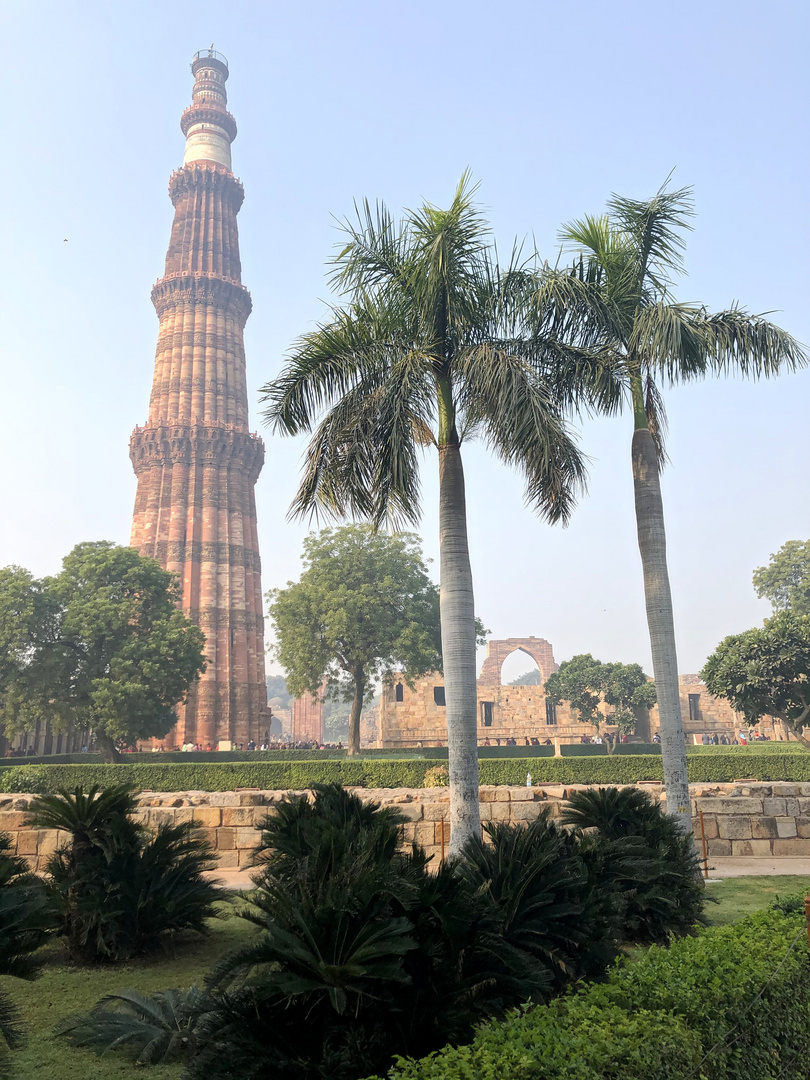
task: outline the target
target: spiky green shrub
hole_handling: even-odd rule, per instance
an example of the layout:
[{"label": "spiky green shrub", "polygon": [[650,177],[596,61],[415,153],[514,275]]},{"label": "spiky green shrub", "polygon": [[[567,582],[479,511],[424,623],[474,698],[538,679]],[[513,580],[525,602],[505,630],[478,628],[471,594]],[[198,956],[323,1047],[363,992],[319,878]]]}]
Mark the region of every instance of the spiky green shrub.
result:
[{"label": "spiky green shrub", "polygon": [[617,942],[621,935],[618,906],[613,891],[602,881],[591,881],[578,849],[577,838],[556,825],[545,812],[528,825],[485,824],[486,839],[474,839],[466,845],[456,871],[474,893],[486,898],[490,906],[492,927],[475,943],[478,950],[490,949],[494,966],[504,965],[515,983],[506,976],[503,1005],[542,998],[550,989],[557,991],[575,979],[602,972],[617,955]]},{"label": "spiky green shrub", "polygon": [[210,1035],[188,1067],[193,1080],[239,1075],[249,1080],[350,1080],[387,1066],[395,1052],[423,1055],[449,1042],[468,1040],[480,1019],[529,1000],[539,1001],[585,972],[601,972],[616,953],[607,898],[599,896],[579,863],[573,840],[544,819],[527,829],[492,829],[494,860],[483,845],[458,864],[445,864],[430,874],[424,853],[415,845],[404,853],[400,846],[401,817],[391,808],[381,809],[333,785],[316,789],[314,799],[290,796],[264,824],[251,907],[242,914],[263,931],[256,941],[226,958],[212,975],[214,994],[206,1025]]},{"label": "spiky green shrub", "polygon": [[[48,937],[52,920],[46,892],[42,881],[29,871],[25,860],[13,854],[11,839],[6,833],[0,833],[0,975],[30,980],[38,976],[43,960],[35,954]],[[17,1012],[10,998],[0,993],[0,1076],[4,1075],[8,1060],[6,1051],[20,1044],[23,1035]]]},{"label": "spiky green shrub", "polygon": [[194,824],[161,825],[153,835],[131,818],[138,804],[132,784],[117,784],[102,790],[96,787],[40,796],[33,802],[28,819],[34,827],[61,830],[71,839],[47,861],[48,886],[59,932],[66,937],[71,958],[80,964],[121,961],[154,948],[166,933],[188,929],[204,932],[206,919],[213,916],[221,891],[202,874],[217,865],[209,844],[194,833]]},{"label": "spiky green shrub", "polygon": [[665,943],[671,935],[684,935],[705,921],[703,910],[706,896],[697,855],[692,837],[683,835],[674,819],[666,814],[647,792],[638,789],[609,787],[576,792],[570,796],[561,821],[576,827],[580,853],[591,869],[592,876],[605,882],[610,878],[612,894],[621,899],[620,920],[624,941],[641,944]]},{"label": "spiky green shrub", "polygon": [[208,999],[205,991],[193,985],[188,991],[172,989],[148,995],[129,989],[104,996],[90,1012],[67,1017],[54,1032],[73,1045],[90,1050],[101,1056],[114,1051],[121,1051],[141,1065],[152,1065],[179,1059],[189,1059],[198,1049],[200,1032],[206,1016]]}]

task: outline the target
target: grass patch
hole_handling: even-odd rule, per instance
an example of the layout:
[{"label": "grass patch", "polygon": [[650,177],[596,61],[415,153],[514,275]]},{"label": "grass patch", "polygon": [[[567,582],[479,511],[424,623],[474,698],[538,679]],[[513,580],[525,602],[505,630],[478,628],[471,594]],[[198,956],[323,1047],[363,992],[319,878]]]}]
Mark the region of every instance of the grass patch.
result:
[{"label": "grass patch", "polygon": [[[259,931],[234,915],[209,922],[210,933],[204,936],[186,933],[167,943],[164,953],[124,964],[93,968],[76,968],[69,965],[61,942],[46,947],[48,962],[41,977],[31,983],[0,976],[0,986],[20,1009],[27,1034],[26,1044],[11,1055],[13,1080],[42,1080],[49,1077],[64,1080],[127,1080],[147,1074],[122,1055],[114,1054],[101,1058],[88,1051],[70,1047],[62,1040],[53,1038],[51,1034],[61,1020],[74,1013],[88,1010],[105,994],[125,988],[133,988],[146,993],[173,987],[187,987],[200,981],[225,953],[245,943]],[[180,1062],[148,1069],[148,1075],[155,1080],[178,1080],[184,1068]]]},{"label": "grass patch", "polygon": [[785,875],[770,876],[749,876],[723,879],[707,885],[707,895],[717,899],[717,904],[711,903],[707,905],[706,914],[711,925],[728,925],[758,910],[764,909],[777,899],[792,894],[810,892],[810,880],[807,876]]}]

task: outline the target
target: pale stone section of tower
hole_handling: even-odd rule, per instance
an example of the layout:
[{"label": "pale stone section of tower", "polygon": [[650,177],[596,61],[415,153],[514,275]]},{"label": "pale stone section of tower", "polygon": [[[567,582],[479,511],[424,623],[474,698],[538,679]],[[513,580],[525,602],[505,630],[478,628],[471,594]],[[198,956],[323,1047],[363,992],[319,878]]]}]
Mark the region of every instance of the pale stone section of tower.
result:
[{"label": "pale stone section of tower", "polygon": [[182,607],[206,634],[207,670],[178,714],[178,726],[173,738],[177,743],[263,740],[270,727],[266,703],[263,615],[254,487],[265,458],[263,442],[249,431],[243,330],[251,309],[250,295],[242,284],[236,217],[244,197],[242,186],[230,171],[230,147],[237,125],[226,109],[227,61],[207,50],[195,56],[193,102],[180,122],[186,138],[185,165],[171,176],[169,191],[175,213],[163,277],[151,292],[160,323],[147,425],[133,432],[129,451],[138,480],[131,544],[177,574],[182,584]]},{"label": "pale stone section of tower", "polygon": [[228,77],[227,63],[211,50],[196,55],[192,68],[195,78],[195,84],[192,96],[193,105],[184,112],[181,123],[186,137],[184,164],[200,160],[214,161],[231,170],[231,143],[236,134],[236,123],[225,108],[227,101],[225,82]]}]

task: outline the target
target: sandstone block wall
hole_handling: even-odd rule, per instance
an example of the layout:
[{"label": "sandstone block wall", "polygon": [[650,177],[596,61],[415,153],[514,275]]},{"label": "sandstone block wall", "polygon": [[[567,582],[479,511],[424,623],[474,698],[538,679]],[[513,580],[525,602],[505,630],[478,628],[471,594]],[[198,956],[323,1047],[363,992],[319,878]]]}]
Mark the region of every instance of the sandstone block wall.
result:
[{"label": "sandstone block wall", "polygon": [[[724,857],[810,858],[810,783],[737,783],[693,785],[691,790],[696,837],[700,845],[701,818],[710,861],[717,866]],[[152,828],[164,822],[193,821],[215,850],[221,870],[247,869],[259,840],[257,825],[287,793],[280,791],[245,791],[214,793],[189,791],[180,793],[141,793],[137,818]],[[418,841],[438,861],[444,853],[449,839],[449,791],[445,788],[420,789],[354,789],[365,799],[394,807],[407,819],[402,831],[404,842]],[[480,789],[481,821],[527,822],[535,819],[545,807],[556,817],[569,793],[582,787],[571,785],[547,785],[536,787],[485,786]],[[13,851],[27,859],[32,869],[43,871],[48,858],[66,837],[56,831],[31,829],[25,822],[33,795],[0,795],[0,831],[11,835]],[[644,784],[645,789],[662,798],[661,784]]]}]

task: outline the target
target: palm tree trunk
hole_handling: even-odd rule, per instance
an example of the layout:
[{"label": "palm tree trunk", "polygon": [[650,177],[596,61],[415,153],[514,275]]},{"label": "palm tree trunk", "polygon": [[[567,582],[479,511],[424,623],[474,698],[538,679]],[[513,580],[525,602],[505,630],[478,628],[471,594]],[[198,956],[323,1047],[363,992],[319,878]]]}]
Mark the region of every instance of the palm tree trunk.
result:
[{"label": "palm tree trunk", "polygon": [[445,443],[440,429],[439,452],[440,614],[448,739],[451,836],[448,851],[448,858],[457,857],[466,842],[472,838],[480,838],[480,827],[477,737],[476,639],[473,587],[468,545],[464,478],[459,442],[453,426]]},{"label": "palm tree trunk", "polygon": [[677,819],[685,833],[690,833],[692,828],[685,741],[680,702],[674,622],[666,556],[666,540],[657,451],[645,419],[641,428],[638,415],[632,445],[632,460],[638,539],[643,571],[647,618],[650,636],[654,677],[658,702],[662,758],[668,813]]},{"label": "palm tree trunk", "polygon": [[349,720],[348,747],[347,756],[354,756],[360,753],[360,721],[365,690],[365,673],[361,664],[353,671],[354,685],[354,695]]}]

